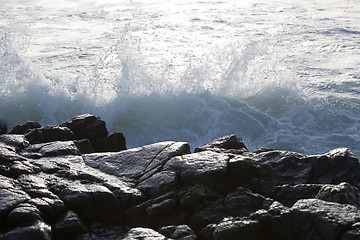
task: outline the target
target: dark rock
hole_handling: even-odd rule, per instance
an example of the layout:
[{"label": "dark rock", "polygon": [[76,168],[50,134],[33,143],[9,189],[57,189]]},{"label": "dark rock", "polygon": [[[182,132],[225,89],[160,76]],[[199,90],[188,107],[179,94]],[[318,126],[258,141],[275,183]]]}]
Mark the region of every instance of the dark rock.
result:
[{"label": "dark rock", "polygon": [[75,140],[73,141],[76,147],[77,147],[81,154],[86,154],[93,153],[95,152],[92,146],[91,145],[90,141],[87,139],[82,139],[80,140]]},{"label": "dark rock", "polygon": [[321,188],[322,188],[323,184],[300,184],[294,185],[284,184],[286,185],[277,186],[274,190],[271,196],[274,200],[278,201],[285,205],[285,206],[290,207],[298,200],[302,199],[315,198]]},{"label": "dark rock", "polygon": [[228,163],[228,169],[229,185],[231,189],[236,189],[239,185],[250,189],[254,191],[259,191],[261,187],[260,178],[260,166],[249,156],[243,155],[239,155],[230,159]]},{"label": "dark rock", "polygon": [[51,126],[44,126],[46,127],[37,128],[30,130],[27,134],[26,132],[25,136],[31,144],[35,144],[52,142],[57,141],[65,141],[74,140],[75,137],[73,133],[70,129],[65,127]]},{"label": "dark rock", "polygon": [[69,155],[80,155],[80,151],[78,149],[75,145],[73,141],[55,141],[55,142],[36,144],[30,146],[26,148],[19,153],[23,155],[23,156],[31,158],[50,157]]},{"label": "dark rock", "polygon": [[76,139],[89,139],[91,144],[93,148],[96,152],[101,152],[105,151],[105,143],[108,133],[105,122],[97,116],[92,114],[84,114],[75,117],[60,126],[71,128],[70,129],[75,135]]},{"label": "dark rock", "polygon": [[28,203],[33,205],[37,207],[36,208],[40,210],[41,214],[41,216],[45,221],[49,221],[50,222],[54,220],[66,211],[66,208],[64,204],[60,199],[56,198],[48,198],[44,197],[42,198],[32,198],[32,199],[28,201]]},{"label": "dark rock", "polygon": [[165,237],[173,239],[191,240],[195,240],[197,239],[195,234],[191,228],[187,225],[182,225],[174,226],[176,225],[173,225],[169,226],[163,227],[158,230],[158,232],[164,235]]},{"label": "dark rock", "polygon": [[356,240],[360,239],[360,223],[356,223],[352,225],[350,230],[349,230],[343,234],[342,238],[339,240]]},{"label": "dark rock", "polygon": [[124,237],[123,235],[123,239],[132,239],[151,240],[163,240],[167,239],[161,234],[149,228],[137,227],[138,228],[133,228],[129,230],[127,234]]},{"label": "dark rock", "polygon": [[18,151],[24,148],[29,146],[30,144],[24,135],[6,134],[0,136],[0,142],[12,148],[13,151]]},{"label": "dark rock", "polygon": [[86,229],[82,223],[79,219],[77,214],[71,211],[68,211],[58,222],[54,224],[52,228],[54,237],[54,239],[60,239],[58,240],[67,239],[75,239],[81,234],[86,232]]},{"label": "dark rock", "polygon": [[3,227],[9,213],[19,204],[25,202],[31,198],[24,192],[15,187],[15,186],[17,182],[13,180],[0,175],[0,229]]},{"label": "dark rock", "polygon": [[316,198],[331,202],[334,202],[344,204],[350,204],[360,208],[360,193],[359,189],[347,183],[343,182],[338,185],[324,185],[317,194]]},{"label": "dark rock", "polygon": [[18,125],[13,128],[9,133],[10,134],[25,134],[29,131],[33,129],[40,128],[41,128],[41,124],[35,121],[28,121],[26,122]]},{"label": "dark rock", "polygon": [[126,146],[126,141],[124,135],[121,133],[111,133],[107,135],[105,142],[106,144],[105,151],[114,152],[122,151],[127,149]]},{"label": "dark rock", "polygon": [[241,239],[252,240],[259,240],[257,239],[265,240],[269,239],[266,230],[262,224],[258,221],[244,218],[227,218],[217,225],[213,234],[215,240]]},{"label": "dark rock", "polygon": [[0,146],[0,166],[3,165],[8,165],[13,162],[16,161],[27,161],[27,159],[14,152],[14,151],[7,148],[3,147]]},{"label": "dark rock", "polygon": [[76,181],[65,183],[63,186],[59,185],[60,188],[58,194],[61,200],[71,209],[78,214],[83,219],[87,221],[94,221],[108,223],[117,223],[124,214],[124,210],[122,210],[119,202],[112,192],[107,188],[103,186],[95,184],[82,184]]},{"label": "dark rock", "polygon": [[190,152],[189,146],[187,143],[163,142],[140,147],[115,153],[98,153],[83,155],[84,160],[86,164],[94,168],[96,168],[108,174],[114,175],[131,183],[137,183],[138,180],[143,181],[151,176],[160,170],[168,160],[174,156],[185,154]]},{"label": "dark rock", "polygon": [[154,174],[154,175],[143,181],[137,186],[137,188],[149,196],[153,197],[151,198],[157,197],[163,194],[176,190],[178,184],[177,179],[175,172],[167,171],[163,171],[159,172]]},{"label": "dark rock", "polygon": [[279,151],[273,151],[261,153],[254,156],[261,169],[262,188],[261,190],[265,195],[269,195],[273,191],[276,186],[287,184],[331,184],[338,184],[342,182],[348,182],[355,185],[359,183],[360,175],[360,166],[358,160],[352,152],[344,148],[333,150],[326,154],[309,156],[293,152]]},{"label": "dark rock", "polygon": [[199,231],[205,227],[209,224],[215,223],[219,223],[226,215],[225,210],[225,208],[223,204],[223,199],[218,200],[211,203],[205,208],[197,212],[193,215],[191,217],[189,221],[189,226],[196,231]]},{"label": "dark rock", "polygon": [[51,227],[48,225],[42,222],[38,222],[38,223],[32,226],[23,227],[19,227],[14,229],[10,231],[5,234],[5,239],[8,240],[51,240]]},{"label": "dark rock", "polygon": [[331,240],[340,239],[345,231],[354,224],[360,221],[360,211],[355,207],[351,205],[334,203],[316,199],[305,199],[297,201],[290,209],[283,208],[278,216],[271,218],[270,223],[271,228],[269,228],[274,239],[324,239]]},{"label": "dark rock", "polygon": [[164,169],[165,170],[175,171],[179,177],[180,182],[184,185],[192,186],[198,184],[203,185],[218,191],[222,192],[226,191],[227,181],[227,163],[230,157],[225,154],[208,151],[202,152],[191,154],[175,157],[170,160],[165,164]]},{"label": "dark rock", "polygon": [[[227,152],[231,153],[231,152],[239,154],[239,153],[246,152],[248,151],[246,147],[243,143],[239,136],[233,135],[224,136],[216,139],[200,147],[195,148],[194,153],[198,152],[210,150],[211,151]],[[230,151],[232,150],[238,150],[236,151]]]},{"label": "dark rock", "polygon": [[192,213],[200,210],[204,208],[210,204],[212,202],[220,198],[221,196],[210,189],[204,186],[200,185],[196,185],[194,186],[189,188],[184,194],[181,198],[180,202],[180,206],[186,211],[192,212]]},{"label": "dark rock", "polygon": [[42,219],[40,216],[40,211],[34,206],[30,204],[21,204],[16,207],[16,208],[12,210],[8,216],[8,225],[14,227],[21,225],[23,225],[28,226],[33,224],[38,221],[42,221]]},{"label": "dark rock", "polygon": [[239,217],[246,216],[247,216],[256,211],[262,208],[264,208],[264,202],[266,201],[265,197],[262,196],[258,194],[252,192],[246,189],[240,187],[240,188],[236,189],[233,193],[229,193],[225,198],[224,204],[225,206],[227,216]]}]

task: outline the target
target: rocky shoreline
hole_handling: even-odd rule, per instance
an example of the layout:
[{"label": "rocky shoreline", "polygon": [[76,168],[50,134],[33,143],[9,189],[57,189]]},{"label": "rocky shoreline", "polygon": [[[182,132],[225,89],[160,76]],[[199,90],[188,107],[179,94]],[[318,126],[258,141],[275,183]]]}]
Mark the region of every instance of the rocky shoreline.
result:
[{"label": "rocky shoreline", "polygon": [[128,150],[122,133],[108,133],[105,122],[95,115],[85,114],[73,118],[60,126],[42,126],[36,122],[27,122],[14,128],[8,133],[0,135],[0,239],[8,240],[23,239],[45,240],[52,239],[77,239],[81,240],[106,239],[249,239],[273,240],[278,239],[316,239],[343,240],[360,239],[360,167],[358,159],[349,149],[340,148],[321,155],[310,155],[262,148],[250,153],[239,137],[232,135],[216,139],[191,153],[187,142],[162,142]]}]

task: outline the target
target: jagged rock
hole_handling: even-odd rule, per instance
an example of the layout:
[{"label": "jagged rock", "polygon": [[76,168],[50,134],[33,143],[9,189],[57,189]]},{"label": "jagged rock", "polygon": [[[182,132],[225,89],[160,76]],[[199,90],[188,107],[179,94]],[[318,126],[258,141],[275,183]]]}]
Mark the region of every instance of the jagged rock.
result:
[{"label": "jagged rock", "polygon": [[25,157],[31,158],[50,157],[69,155],[80,155],[80,151],[78,149],[75,145],[73,141],[55,141],[55,142],[36,144],[30,146],[21,151],[20,154],[21,154]]},{"label": "jagged rock", "polygon": [[232,192],[228,194],[225,198],[224,203],[226,211],[227,216],[239,217],[246,216],[250,215],[251,213],[255,212],[260,209],[265,208],[266,203],[268,208],[272,202],[259,194],[253,193],[250,191],[241,187]]},{"label": "jagged rock", "polygon": [[323,184],[298,184],[294,185],[284,184],[286,185],[277,186],[272,193],[271,196],[274,200],[281,202],[283,204],[288,207],[291,207],[297,200],[302,199],[315,198],[321,188],[322,188]]},{"label": "jagged rock", "polygon": [[198,152],[210,150],[211,151],[223,152],[241,154],[239,153],[247,152],[248,150],[241,140],[241,138],[233,134],[233,135],[224,136],[213,140],[210,142],[200,147],[195,148],[194,153]]},{"label": "jagged rock", "polygon": [[9,147],[11,147],[14,152],[18,151],[24,148],[29,146],[30,144],[24,135],[6,134],[0,136],[0,142],[4,144]]},{"label": "jagged rock", "polygon": [[359,189],[345,182],[344,182],[337,185],[324,185],[317,194],[315,198],[321,199],[327,201],[345,204],[350,204],[360,208],[360,193]]},{"label": "jagged rock", "polygon": [[3,147],[0,146],[0,165],[7,165],[11,163],[11,162],[18,161],[27,161],[27,159],[23,157],[11,150],[7,148]]},{"label": "jagged rock", "polygon": [[57,141],[65,141],[74,140],[75,137],[73,133],[70,129],[66,127],[50,126],[44,126],[46,127],[37,128],[30,130],[27,134],[26,132],[25,136],[31,144],[35,144],[52,142]]},{"label": "jagged rock", "polygon": [[189,221],[189,226],[196,231],[199,231],[205,227],[209,224],[214,223],[218,223],[226,216],[224,204],[223,206],[223,200],[222,198],[218,200],[211,203],[205,208],[197,212],[193,215],[191,217]]},{"label": "jagged rock", "polygon": [[317,184],[338,184],[342,182],[348,182],[355,185],[359,183],[360,177],[360,166],[358,160],[352,152],[345,148],[339,148],[331,151],[323,155],[317,155],[309,156],[297,153],[284,151],[271,151],[258,154],[254,156],[261,169],[262,188],[261,190],[264,194],[269,195],[273,191],[276,186],[287,184],[304,184],[308,183]]},{"label": "jagged rock", "polygon": [[194,212],[198,211],[209,205],[209,203],[214,201],[220,198],[221,196],[210,189],[202,185],[196,185],[192,187],[191,187],[187,190],[184,193],[181,197],[180,202],[180,206],[187,211]]},{"label": "jagged rock", "polygon": [[121,133],[109,133],[106,138],[105,141],[106,145],[105,146],[105,151],[114,152],[122,151],[127,149],[126,145],[126,141],[124,135]]},{"label": "jagged rock", "polygon": [[64,204],[60,199],[56,198],[50,198],[44,197],[42,198],[32,198],[32,199],[28,201],[28,203],[34,205],[38,209],[39,209],[41,213],[41,217],[46,221],[52,221],[62,214],[66,211],[66,208]]},{"label": "jagged rock", "polygon": [[259,191],[261,187],[260,178],[260,166],[249,156],[243,155],[239,155],[230,159],[228,163],[228,168],[229,186],[231,189],[235,189],[239,186],[246,187],[254,191]]},{"label": "jagged rock", "polygon": [[91,145],[90,141],[87,139],[82,139],[80,140],[75,140],[73,141],[76,147],[77,147],[81,154],[86,154],[93,153],[95,152],[92,146]]},{"label": "jagged rock", "polygon": [[195,240],[197,239],[195,234],[191,228],[187,225],[182,225],[174,226],[176,225],[172,225],[170,226],[166,226],[159,229],[159,233],[163,234],[165,237],[173,239],[190,240]]},{"label": "jagged rock", "polygon": [[64,181],[55,186],[59,189],[53,189],[64,203],[71,209],[75,212],[83,219],[87,221],[95,221],[109,223],[119,223],[120,217],[124,216],[124,211],[120,205],[120,203],[111,191],[107,188],[103,186],[96,184],[83,184],[77,181],[68,182]]},{"label": "jagged rock", "polygon": [[243,218],[226,218],[217,225],[213,234],[215,240],[241,239],[252,240],[265,240],[269,239],[265,229],[263,225],[259,221]]},{"label": "jagged rock", "polygon": [[38,122],[34,121],[28,121],[22,124],[17,125],[8,133],[11,134],[25,134],[29,131],[33,129],[39,128],[43,127]]},{"label": "jagged rock", "polygon": [[127,234],[122,238],[125,239],[133,239],[150,240],[165,240],[166,238],[161,234],[151,229],[147,228],[137,227],[138,228],[133,228],[129,230]]},{"label": "jagged rock", "polygon": [[79,219],[77,214],[71,211],[68,211],[58,222],[54,224],[52,228],[54,239],[60,239],[58,240],[67,239],[75,239],[81,234],[86,232],[86,229],[83,224]]},{"label": "jagged rock", "polygon": [[22,227],[20,227],[16,228],[10,231],[5,234],[5,239],[8,240],[51,240],[51,227],[43,222],[39,222],[32,226]]},{"label": "jagged rock", "polygon": [[108,135],[108,133],[105,122],[97,116],[92,114],[83,114],[72,118],[67,122],[62,124],[61,126],[70,128],[75,135],[75,139],[89,139],[90,142],[93,148],[96,152],[102,152],[106,151],[105,147],[106,143],[106,139]]},{"label": "jagged rock", "polygon": [[36,166],[32,165],[29,161],[15,161],[10,164],[9,164],[7,168],[4,169],[0,168],[0,172],[2,175],[10,177],[15,179],[16,178],[20,175],[23,174],[30,174],[37,173],[41,170]]},{"label": "jagged rock", "polygon": [[30,199],[30,196],[24,192],[15,187],[15,186],[17,182],[16,181],[0,175],[0,229],[4,226],[8,215],[18,204],[25,202]]},{"label": "jagged rock", "polygon": [[15,227],[21,225],[23,225],[28,226],[33,224],[38,221],[42,221],[42,219],[40,215],[40,211],[33,205],[25,203],[26,204],[20,204],[9,213],[7,222],[9,226]]},{"label": "jagged rock", "polygon": [[303,199],[296,202],[291,208],[287,209],[286,208],[281,210],[278,216],[271,218],[268,224],[269,224],[272,236],[276,239],[324,239],[331,240],[340,239],[345,231],[354,224],[360,221],[360,211],[355,207],[351,205],[334,203],[316,199]]},{"label": "jagged rock", "polygon": [[118,177],[124,179],[129,182],[136,183],[144,180],[160,170],[171,157],[179,155],[190,153],[189,145],[187,143],[163,142],[140,147],[115,153],[101,153],[87,154],[83,156],[85,163],[90,166],[98,169],[104,172]]},{"label": "jagged rock", "polygon": [[157,197],[163,194],[176,190],[178,183],[177,178],[175,172],[169,171],[162,171],[157,173],[156,173],[152,176],[138,184],[137,188],[149,196],[153,197],[151,198]]},{"label": "jagged rock", "polygon": [[202,152],[175,157],[170,160],[165,164],[164,169],[165,170],[175,171],[179,177],[179,179],[182,184],[192,186],[198,184],[203,185],[216,190],[222,192],[226,191],[227,181],[227,163],[231,157],[225,154],[208,151]]}]

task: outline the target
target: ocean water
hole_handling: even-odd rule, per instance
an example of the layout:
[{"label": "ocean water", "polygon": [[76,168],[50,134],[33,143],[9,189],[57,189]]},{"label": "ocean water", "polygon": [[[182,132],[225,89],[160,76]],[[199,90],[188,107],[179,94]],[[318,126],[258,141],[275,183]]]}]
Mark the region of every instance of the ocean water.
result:
[{"label": "ocean water", "polygon": [[166,140],[187,141],[194,148],[220,136],[234,133],[241,137],[250,150],[265,147],[296,151],[308,154],[323,153],[338,147],[347,147],[360,157],[360,0],[311,0],[297,1],[273,0],[161,0],[69,0],[47,1],[0,0],[0,118],[8,123],[10,128],[27,120],[37,120],[43,125],[59,124],[78,114],[90,112],[98,115],[106,121],[109,130],[123,132],[129,148]]}]

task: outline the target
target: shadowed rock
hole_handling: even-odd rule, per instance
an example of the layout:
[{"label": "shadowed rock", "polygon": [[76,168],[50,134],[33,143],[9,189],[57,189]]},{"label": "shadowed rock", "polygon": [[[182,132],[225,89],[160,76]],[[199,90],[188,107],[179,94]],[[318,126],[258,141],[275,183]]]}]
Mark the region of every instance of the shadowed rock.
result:
[{"label": "shadowed rock", "polygon": [[28,121],[22,124],[17,125],[8,133],[11,134],[25,134],[31,130],[33,129],[40,128],[41,128],[41,124],[35,121]]}]

